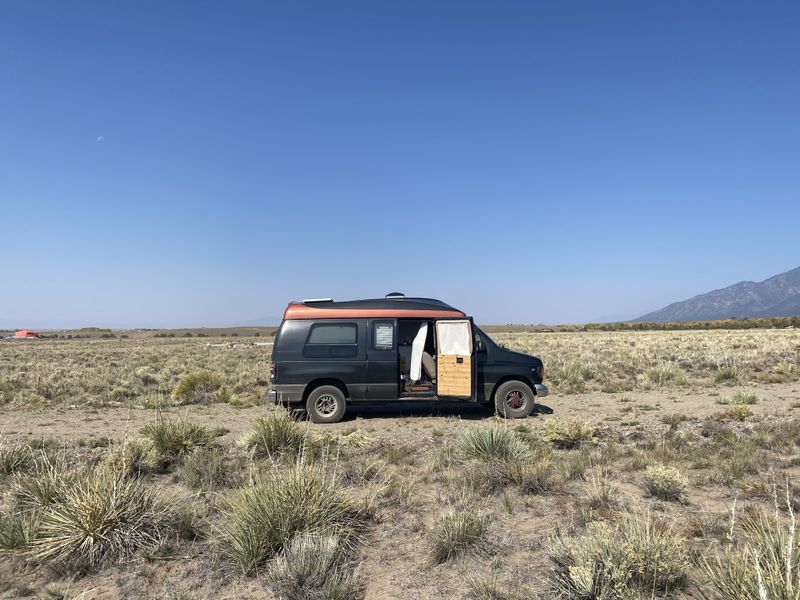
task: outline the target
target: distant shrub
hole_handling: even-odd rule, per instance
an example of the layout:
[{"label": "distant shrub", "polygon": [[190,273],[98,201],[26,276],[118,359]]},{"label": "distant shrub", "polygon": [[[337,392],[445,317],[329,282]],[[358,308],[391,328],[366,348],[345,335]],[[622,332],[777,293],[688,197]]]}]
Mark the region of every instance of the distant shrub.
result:
[{"label": "distant shrub", "polygon": [[738,392],[733,396],[732,403],[735,405],[753,405],[758,403],[758,398],[755,394],[747,392]]},{"label": "distant shrub", "polygon": [[687,382],[686,374],[679,366],[673,363],[663,363],[647,369],[644,375],[647,384],[656,387],[664,387],[676,385],[685,385]]},{"label": "distant shrub", "polygon": [[556,364],[549,372],[549,376],[555,384],[561,387],[566,391],[572,393],[585,391],[585,382],[594,378],[595,374],[591,366],[575,361],[569,361]]},{"label": "distant shrub", "polygon": [[688,420],[688,417],[685,415],[677,413],[667,414],[661,416],[659,420],[664,424],[669,426],[673,430],[677,428],[680,424]]},{"label": "distant shrub", "polygon": [[214,395],[222,386],[222,379],[217,375],[207,371],[200,371],[189,373],[183,376],[173,390],[172,395],[172,399],[182,404],[188,404],[213,401]]},{"label": "distant shrub", "polygon": [[688,564],[688,554],[684,540],[670,529],[648,517],[628,515],[614,528],[604,521],[595,521],[588,523],[586,534],[576,537],[558,535],[547,542],[546,551],[554,567],[551,578],[553,596],[569,599],[588,599],[607,600],[627,598],[648,598],[681,588],[685,583],[685,575]]},{"label": "distant shrub", "polygon": [[193,337],[193,335],[191,332],[187,331],[182,336],[182,337],[189,338]]},{"label": "distant shrub", "polygon": [[577,419],[562,420],[556,417],[546,421],[542,429],[542,438],[546,441],[552,443],[555,447],[563,449],[569,449],[578,447],[592,440],[593,436],[593,429],[587,424]]},{"label": "distant shrub", "polygon": [[735,404],[728,409],[716,415],[715,416],[721,420],[728,419],[732,419],[735,421],[745,421],[753,416],[753,410],[747,404]]},{"label": "distant shrub", "polygon": [[153,385],[158,383],[157,376],[155,372],[151,367],[147,366],[140,366],[135,369],[134,373],[138,380],[144,385]]},{"label": "distant shrub", "polygon": [[244,437],[243,442],[247,449],[254,450],[259,456],[275,456],[283,454],[299,454],[304,448],[308,440],[307,431],[286,411],[282,411],[274,415],[259,418],[253,421],[251,429]]},{"label": "distant shrub", "polygon": [[435,563],[441,563],[471,550],[479,549],[486,536],[490,522],[488,516],[473,511],[459,512],[453,511],[440,518],[435,524],[429,535],[429,541],[430,555]]},{"label": "distant shrub", "polygon": [[734,383],[739,381],[741,376],[741,370],[737,365],[721,366],[714,376],[715,383]]},{"label": "distant shrub", "polygon": [[685,493],[688,482],[686,477],[675,467],[664,465],[651,465],[645,470],[644,479],[644,484],[647,491],[650,495],[663,500],[681,500]]}]

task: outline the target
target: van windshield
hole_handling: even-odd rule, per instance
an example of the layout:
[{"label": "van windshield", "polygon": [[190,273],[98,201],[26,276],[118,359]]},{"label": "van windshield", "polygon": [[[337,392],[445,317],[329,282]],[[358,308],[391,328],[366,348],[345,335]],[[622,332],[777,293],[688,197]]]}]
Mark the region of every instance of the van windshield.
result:
[{"label": "van windshield", "polygon": [[479,328],[473,324],[473,330],[474,342],[477,344],[478,341],[483,341],[485,345],[497,346],[497,344],[484,332]]}]

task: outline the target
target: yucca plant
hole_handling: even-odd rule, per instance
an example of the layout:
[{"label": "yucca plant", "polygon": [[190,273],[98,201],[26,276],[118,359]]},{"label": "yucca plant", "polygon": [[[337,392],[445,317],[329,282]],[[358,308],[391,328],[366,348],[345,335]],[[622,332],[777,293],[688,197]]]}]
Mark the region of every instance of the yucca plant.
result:
[{"label": "yucca plant", "polygon": [[33,511],[19,511],[6,515],[0,515],[0,553],[5,552],[20,551],[28,548],[35,536],[37,525],[38,514]]},{"label": "yucca plant", "polygon": [[24,474],[19,474],[15,477],[13,488],[18,506],[23,509],[36,511],[47,507],[61,498],[64,493],[81,475],[80,471],[76,469],[68,469],[64,463],[63,458],[56,458],[52,460],[43,455],[41,460],[37,461],[32,471]]},{"label": "yucca plant", "polygon": [[141,551],[156,548],[172,527],[172,515],[166,504],[157,497],[141,480],[128,478],[121,474],[114,474],[102,468],[72,482],[65,481],[62,493],[41,514],[37,535],[32,545],[31,554],[36,560],[79,569],[92,569],[106,563],[121,562]]},{"label": "yucca plant", "polygon": [[128,476],[133,477],[149,473],[158,469],[160,462],[152,443],[149,439],[133,439],[125,442],[118,447],[114,448],[105,460],[106,465]]},{"label": "yucca plant", "polygon": [[359,584],[357,572],[347,559],[348,553],[336,536],[303,533],[294,537],[282,553],[270,564],[265,578],[268,586],[277,598],[290,598],[300,600],[353,600],[359,595]]},{"label": "yucca plant", "polygon": [[21,443],[8,443],[0,439],[0,477],[6,476],[29,467],[33,462],[33,457],[31,449],[28,445]]},{"label": "yucca plant", "polygon": [[[779,514],[777,497],[775,501],[776,510],[773,518],[760,513],[747,513],[741,521],[742,536],[734,539],[735,546],[713,560],[703,559],[701,565],[712,584],[711,589],[701,588],[701,596],[710,600],[800,600],[800,542],[791,494],[787,485],[785,502],[788,517],[784,518]],[[731,533],[735,530],[735,509],[732,514]]]},{"label": "yucca plant", "polygon": [[479,550],[485,541],[490,522],[487,515],[473,511],[451,511],[439,519],[430,532],[428,538],[430,556],[435,563],[441,563],[469,551]]},{"label": "yucca plant", "polygon": [[251,574],[269,559],[285,549],[295,535],[308,532],[320,535],[336,535],[343,544],[353,544],[358,527],[359,514],[331,474],[325,472],[325,465],[311,466],[299,462],[288,472],[276,471],[235,493],[226,500],[223,510],[224,518],[218,529],[218,548],[243,574]]},{"label": "yucca plant", "polygon": [[163,418],[159,415],[155,423],[149,424],[142,428],[141,433],[151,442],[153,450],[163,467],[168,467],[176,460],[198,447],[210,447],[218,433],[200,424],[186,421],[175,421]]},{"label": "yucca plant", "polygon": [[508,427],[500,423],[493,423],[488,425],[479,425],[465,430],[460,436],[456,443],[456,451],[462,458],[472,458],[481,460],[510,459],[524,460],[532,455],[530,447]]},{"label": "yucca plant", "polygon": [[283,454],[297,455],[303,451],[309,438],[307,430],[303,427],[286,411],[281,411],[274,415],[259,418],[253,421],[251,429],[244,437],[243,443],[247,449],[254,450],[257,455],[274,457]]}]

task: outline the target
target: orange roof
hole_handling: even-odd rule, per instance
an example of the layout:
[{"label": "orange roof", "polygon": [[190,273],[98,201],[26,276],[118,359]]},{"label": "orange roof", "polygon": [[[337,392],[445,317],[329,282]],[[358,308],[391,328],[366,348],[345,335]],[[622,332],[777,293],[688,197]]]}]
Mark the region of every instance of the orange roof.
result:
[{"label": "orange roof", "polygon": [[299,303],[290,303],[284,313],[284,320],[298,319],[370,318],[464,318],[465,314],[461,311],[454,309],[409,309],[387,308],[337,308],[331,309],[319,308]]},{"label": "orange roof", "polygon": [[39,337],[38,333],[34,331],[24,329],[26,330],[20,330],[16,331],[14,337]]}]

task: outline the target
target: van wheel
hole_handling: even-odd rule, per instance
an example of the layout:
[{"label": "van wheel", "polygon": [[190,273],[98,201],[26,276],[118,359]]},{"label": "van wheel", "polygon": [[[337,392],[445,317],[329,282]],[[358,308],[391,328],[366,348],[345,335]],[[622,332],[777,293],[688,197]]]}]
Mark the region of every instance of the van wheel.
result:
[{"label": "van wheel", "polygon": [[531,388],[521,381],[511,380],[500,385],[495,392],[495,407],[497,412],[502,416],[506,418],[524,418],[528,416],[533,412],[535,405],[535,396]]},{"label": "van wheel", "polygon": [[308,397],[306,404],[306,408],[308,415],[312,422],[317,423],[334,423],[340,421],[345,413],[345,395],[338,387],[325,385],[327,386],[321,386],[313,390]]}]

